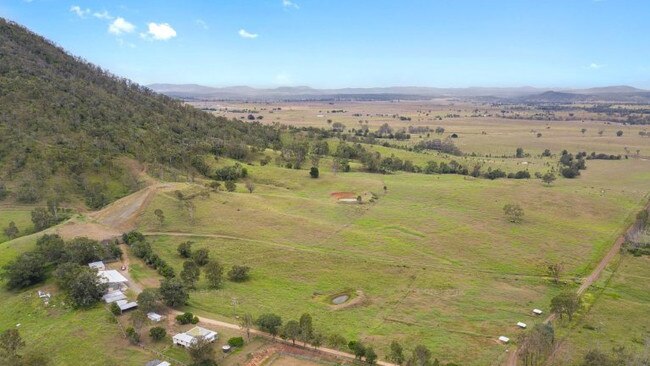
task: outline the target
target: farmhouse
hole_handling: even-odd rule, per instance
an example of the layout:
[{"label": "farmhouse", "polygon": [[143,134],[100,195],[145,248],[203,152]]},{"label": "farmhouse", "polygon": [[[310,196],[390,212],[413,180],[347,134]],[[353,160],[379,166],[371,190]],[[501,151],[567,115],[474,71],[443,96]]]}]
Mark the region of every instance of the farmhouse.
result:
[{"label": "farmhouse", "polygon": [[125,289],[128,281],[122,274],[115,270],[106,270],[100,271],[97,274],[100,279],[100,282],[107,283],[109,287],[109,291],[112,290],[120,290]]},{"label": "farmhouse", "polygon": [[88,264],[89,267],[98,271],[105,271],[106,268],[104,263],[102,262],[104,261],[95,261],[97,262],[92,262]]},{"label": "farmhouse", "polygon": [[217,338],[218,334],[216,332],[197,326],[186,332],[174,335],[173,340],[173,344],[178,345],[185,347],[190,347],[200,336],[210,342],[214,342]]}]

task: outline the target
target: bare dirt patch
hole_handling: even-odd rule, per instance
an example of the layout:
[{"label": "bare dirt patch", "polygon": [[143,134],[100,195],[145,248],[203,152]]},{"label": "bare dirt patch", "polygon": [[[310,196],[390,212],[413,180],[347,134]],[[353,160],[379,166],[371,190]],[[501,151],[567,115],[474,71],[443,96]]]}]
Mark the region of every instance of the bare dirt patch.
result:
[{"label": "bare dirt patch", "polygon": [[354,192],[333,192],[329,195],[333,198],[338,200],[343,199],[355,199],[357,198],[357,194]]}]

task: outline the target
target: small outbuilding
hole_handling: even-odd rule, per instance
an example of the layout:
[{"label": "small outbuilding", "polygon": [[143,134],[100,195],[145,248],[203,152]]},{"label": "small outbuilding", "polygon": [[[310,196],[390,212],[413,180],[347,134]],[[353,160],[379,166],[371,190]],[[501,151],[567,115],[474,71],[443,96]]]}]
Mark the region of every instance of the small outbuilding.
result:
[{"label": "small outbuilding", "polygon": [[523,329],[524,329],[528,326],[526,324],[522,322],[518,322],[517,325],[519,327]]},{"label": "small outbuilding", "polygon": [[125,294],[121,291],[117,290],[119,291],[111,291],[104,295],[103,298],[104,301],[109,304],[117,301],[126,300],[127,298]]},{"label": "small outbuilding", "polygon": [[154,312],[151,312],[147,313],[148,320],[149,319],[154,322],[160,322],[163,318],[163,316]]},{"label": "small outbuilding", "polygon": [[137,308],[138,304],[134,301],[130,302],[127,300],[117,300],[116,303],[122,312],[123,312]]},{"label": "small outbuilding", "polygon": [[97,262],[92,262],[88,264],[89,267],[98,271],[105,271],[106,269],[105,265],[103,261],[95,261]]},{"label": "small outbuilding", "polygon": [[538,309],[533,309],[533,313],[536,315],[540,315],[544,312],[542,310]]},{"label": "small outbuilding", "polygon": [[503,343],[507,343],[511,340],[508,337],[504,336],[499,336],[498,340]]}]

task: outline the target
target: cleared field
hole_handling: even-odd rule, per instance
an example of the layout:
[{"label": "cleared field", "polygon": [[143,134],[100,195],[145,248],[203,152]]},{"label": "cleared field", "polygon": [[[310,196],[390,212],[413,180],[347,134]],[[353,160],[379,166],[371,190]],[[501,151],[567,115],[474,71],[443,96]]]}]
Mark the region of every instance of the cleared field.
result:
[{"label": "cleared field", "polygon": [[623,255],[619,260],[608,268],[608,272],[590,290],[585,297],[588,303],[593,304],[578,322],[570,327],[565,325],[558,330],[566,338],[555,357],[555,365],[575,364],[579,363],[588,351],[596,348],[603,352],[612,354],[612,348],[623,347],[628,351],[643,354],[647,351],[648,343],[650,339],[650,290],[650,257],[634,257],[630,255]]},{"label": "cleared field", "polygon": [[[559,121],[508,119],[499,117],[502,107],[485,104],[473,104],[443,100],[427,101],[369,102],[302,102],[270,104],[254,103],[193,102],[196,107],[225,108],[212,113],[219,115],[246,120],[249,111],[255,111],[254,116],[263,116],[262,122],[267,123],[277,122],[297,126],[308,126],[326,128],[337,122],[342,123],[348,131],[367,125],[373,131],[386,122],[395,129],[419,126],[434,128],[440,126],[446,128],[443,135],[430,134],[430,138],[443,138],[455,133],[460,137],[454,141],[464,153],[502,155],[513,155],[516,148],[521,147],[532,154],[541,154],[546,148],[558,154],[562,149],[613,154],[635,154],[638,149],[642,155],[650,156],[650,137],[641,137],[638,131],[648,131],[648,127],[605,122],[600,120],[604,115],[575,112],[583,120],[577,121]],[[413,134],[411,140],[403,143],[408,144],[427,137],[423,134]],[[521,112],[522,116],[530,116],[536,110]],[[568,113],[556,111],[556,115],[566,118]],[[622,137],[615,136],[618,130],[624,131]],[[411,120],[400,120],[401,116]],[[537,133],[543,134],[538,139]]]},{"label": "cleared field", "polygon": [[[306,312],[313,314],[317,328],[326,333],[340,333],[349,339],[359,338],[375,345],[382,354],[392,339],[409,344],[426,343],[441,360],[469,365],[484,365],[500,361],[506,348],[494,342],[500,334],[517,338],[516,321],[535,322],[529,311],[534,307],[547,308],[551,297],[558,291],[545,277],[545,262],[565,262],[567,282],[587,274],[629,222],[647,194],[650,165],[640,160],[591,162],[579,180],[560,179],[553,187],[545,187],[537,180],[484,180],[452,175],[445,176],[413,174],[376,175],[364,173],[323,174],[320,179],[309,179],[307,172],[268,166],[247,166],[256,184],[255,193],[217,193],[206,199],[195,198],[195,222],[172,193],[157,194],[138,224],[142,231],[175,233],[152,237],[155,250],[179,271],[183,264],[175,249],[180,242],[193,239],[196,248],[205,247],[225,265],[244,264],[253,267],[251,282],[239,284],[227,283],[221,291],[208,290],[204,282],[192,295],[189,308],[198,313],[232,320],[236,314],[275,312],[287,320]],[[344,205],[334,202],[329,193],[338,191],[353,192],[374,192],[380,197],[376,202],[360,205]],[[525,222],[517,226],[503,219],[502,206],[516,201],[526,209]],[[357,306],[337,309],[328,301],[341,291],[364,297]],[[159,208],[165,212],[166,222],[159,226],[152,211]]]},{"label": "cleared field", "polygon": [[[0,290],[0,306],[3,311],[0,317],[0,329],[18,328],[26,344],[25,350],[46,355],[53,365],[94,365],[101,366],[124,365],[143,365],[152,357],[136,347],[130,347],[127,340],[123,339],[117,324],[111,323],[107,312],[102,306],[86,311],[79,311],[66,308],[56,297],[49,307],[45,307],[42,300],[38,298],[36,288],[16,294]],[[51,290],[54,286],[46,286],[41,288]]]}]

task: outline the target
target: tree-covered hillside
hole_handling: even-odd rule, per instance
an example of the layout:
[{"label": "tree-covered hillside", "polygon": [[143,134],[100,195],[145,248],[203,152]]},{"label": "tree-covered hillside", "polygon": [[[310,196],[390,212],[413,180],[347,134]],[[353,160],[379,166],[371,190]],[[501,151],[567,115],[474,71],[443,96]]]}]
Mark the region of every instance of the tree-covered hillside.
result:
[{"label": "tree-covered hillside", "polygon": [[0,18],[0,191],[9,186],[10,196],[22,202],[31,203],[53,198],[64,201],[80,197],[92,208],[100,207],[119,196],[137,188],[135,181],[123,167],[116,163],[116,157],[125,156],[141,161],[185,169],[192,165],[192,157],[197,154],[219,150],[240,148],[244,145],[264,147],[279,139],[276,129],[255,123],[245,123],[215,117],[112,74],[77,57],[71,56],[53,43],[17,24]]}]

